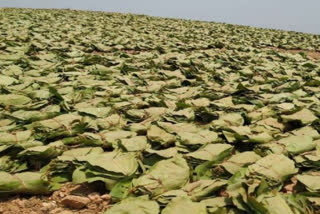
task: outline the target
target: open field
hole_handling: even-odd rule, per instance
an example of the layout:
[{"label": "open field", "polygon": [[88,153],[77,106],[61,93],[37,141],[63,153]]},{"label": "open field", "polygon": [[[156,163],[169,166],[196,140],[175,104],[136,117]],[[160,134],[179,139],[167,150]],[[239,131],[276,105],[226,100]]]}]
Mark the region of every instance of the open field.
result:
[{"label": "open field", "polygon": [[159,18],[140,15],[62,10],[0,9],[0,214],[95,214],[243,214],[247,213],[268,214],[305,214],[320,213],[320,35],[262,29],[218,23]]}]

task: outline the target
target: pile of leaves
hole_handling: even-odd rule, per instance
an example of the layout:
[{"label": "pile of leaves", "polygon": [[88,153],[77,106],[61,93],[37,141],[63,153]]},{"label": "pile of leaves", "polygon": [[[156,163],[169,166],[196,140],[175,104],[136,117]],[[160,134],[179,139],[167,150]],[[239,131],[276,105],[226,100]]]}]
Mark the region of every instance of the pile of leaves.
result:
[{"label": "pile of leaves", "polygon": [[[70,181],[76,184],[91,183],[102,183],[111,196],[112,204],[105,214],[231,214],[252,213],[289,214],[320,213],[320,61],[308,56],[305,51],[320,52],[320,36],[316,35],[253,28],[215,23],[157,18],[139,15],[60,10],[0,9],[0,195],[5,196],[20,194],[49,194]],[[302,50],[292,55],[284,50]]]}]

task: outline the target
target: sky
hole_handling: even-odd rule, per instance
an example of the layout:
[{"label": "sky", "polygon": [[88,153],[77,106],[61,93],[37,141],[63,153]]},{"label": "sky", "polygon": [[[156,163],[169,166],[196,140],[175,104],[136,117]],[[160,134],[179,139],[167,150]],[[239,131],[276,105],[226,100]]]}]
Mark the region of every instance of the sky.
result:
[{"label": "sky", "polygon": [[267,28],[279,29],[309,33],[320,34],[320,0],[0,0],[0,7],[55,8],[65,8],[87,10],[92,10],[142,14],[165,17],[201,20],[253,26]]}]

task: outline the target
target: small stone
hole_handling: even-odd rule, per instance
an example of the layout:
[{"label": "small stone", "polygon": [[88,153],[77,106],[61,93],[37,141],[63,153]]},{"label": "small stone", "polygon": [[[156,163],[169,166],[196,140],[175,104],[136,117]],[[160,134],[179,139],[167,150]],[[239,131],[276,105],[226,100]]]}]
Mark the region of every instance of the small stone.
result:
[{"label": "small stone", "polygon": [[94,203],[91,203],[87,205],[87,208],[90,210],[96,210],[98,207],[98,205]]},{"label": "small stone", "polygon": [[88,196],[88,197],[92,202],[96,203],[100,203],[102,200],[99,193],[93,192],[95,193],[90,193]]},{"label": "small stone", "polygon": [[55,209],[50,211],[49,214],[61,214],[62,211],[63,213],[63,209],[61,208],[57,208]]},{"label": "small stone", "polygon": [[44,206],[40,209],[45,212],[51,210],[55,209],[57,206],[56,202],[54,201],[47,203],[46,202],[42,203],[42,206]]},{"label": "small stone", "polygon": [[65,210],[59,213],[60,214],[73,214],[73,212],[69,210]]},{"label": "small stone", "polygon": [[84,207],[88,204],[90,203],[90,199],[86,197],[77,196],[69,195],[62,199],[61,203],[65,206],[76,209],[80,209]]},{"label": "small stone", "polygon": [[109,201],[111,199],[111,195],[107,194],[105,194],[101,196],[102,199],[106,201]]},{"label": "small stone", "polygon": [[31,208],[35,207],[35,206],[39,201],[34,197],[33,197],[28,200],[24,200],[24,207],[27,208]]},{"label": "small stone", "polygon": [[102,203],[103,207],[108,207],[109,205],[109,201],[105,201]]},{"label": "small stone", "polygon": [[88,196],[88,198],[92,199],[91,198],[93,199],[100,198],[100,194],[96,192],[92,192],[94,193],[90,193]]},{"label": "small stone", "polygon": [[59,193],[59,197],[63,198],[64,197],[66,196],[65,193],[61,192]]},{"label": "small stone", "polygon": [[25,206],[25,201],[21,200],[17,200],[17,202],[16,202],[20,208],[26,207]]}]

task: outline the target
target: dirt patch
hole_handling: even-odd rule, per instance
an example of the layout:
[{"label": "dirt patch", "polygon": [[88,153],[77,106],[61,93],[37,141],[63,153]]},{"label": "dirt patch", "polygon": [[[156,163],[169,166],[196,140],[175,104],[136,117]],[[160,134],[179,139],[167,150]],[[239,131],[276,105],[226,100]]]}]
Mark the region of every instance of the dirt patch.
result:
[{"label": "dirt patch", "polygon": [[50,196],[23,196],[19,195],[9,198],[0,198],[0,214],[67,214],[98,214],[102,213],[109,208],[109,204],[111,200],[110,196],[107,194],[102,195],[93,188],[91,186],[67,184],[59,190],[55,192]]},{"label": "dirt patch", "polygon": [[317,60],[320,60],[320,51],[312,51],[308,50],[296,49],[289,50],[280,48],[272,47],[268,47],[268,49],[270,49],[278,51],[281,53],[289,53],[294,54],[305,53],[309,58]]}]

